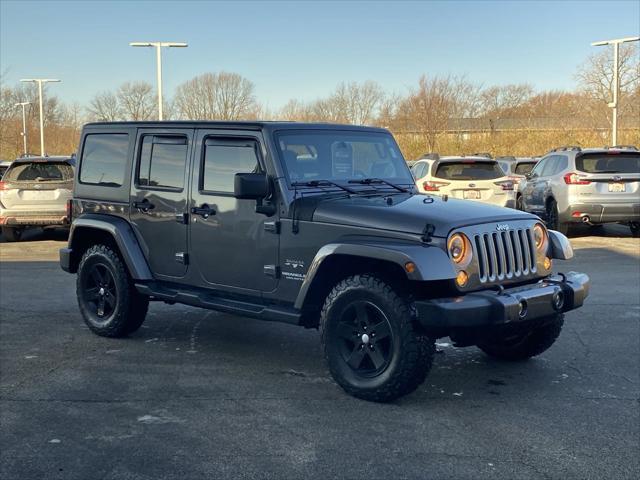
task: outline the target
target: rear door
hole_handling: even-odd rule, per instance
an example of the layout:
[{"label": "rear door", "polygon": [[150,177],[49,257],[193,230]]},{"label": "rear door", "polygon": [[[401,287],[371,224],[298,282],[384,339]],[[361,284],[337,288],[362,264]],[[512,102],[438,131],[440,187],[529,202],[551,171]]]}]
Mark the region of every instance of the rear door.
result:
[{"label": "rear door", "polygon": [[436,181],[451,182],[440,188],[441,192],[456,198],[481,201],[487,203],[505,204],[507,194],[498,183],[502,181],[508,181],[503,171],[496,161],[474,160],[470,159],[450,162],[443,162],[439,164],[435,173]]},{"label": "rear door", "polygon": [[579,179],[590,183],[573,187],[578,189],[585,203],[609,204],[614,203],[640,203],[640,152],[627,152],[611,151],[607,153],[587,153],[576,157],[576,168],[578,172]]},{"label": "rear door", "polygon": [[544,192],[546,185],[546,181],[544,177],[544,172],[550,168],[556,157],[552,155],[542,159],[531,172],[530,176],[522,189],[522,193],[524,201],[525,209],[530,212],[541,213],[544,211]]},{"label": "rear door", "polygon": [[187,223],[188,167],[191,156],[194,129],[138,129],[133,177],[130,200],[131,211],[130,218],[138,237],[142,242],[147,260],[154,275],[165,280],[175,280],[185,276],[188,268],[187,239]]},{"label": "rear door", "polygon": [[73,187],[74,169],[68,162],[53,162],[46,159],[36,160],[25,162],[21,161],[13,163],[3,177],[3,186],[0,190],[0,202],[5,209],[18,212],[49,213],[54,214],[66,211],[66,202],[70,198]]}]

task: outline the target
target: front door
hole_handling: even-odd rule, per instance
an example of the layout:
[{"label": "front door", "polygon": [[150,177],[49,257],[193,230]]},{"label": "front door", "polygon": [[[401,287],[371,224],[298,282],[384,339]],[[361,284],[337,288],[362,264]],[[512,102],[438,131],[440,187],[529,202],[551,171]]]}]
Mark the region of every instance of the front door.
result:
[{"label": "front door", "polygon": [[172,281],[185,276],[188,267],[187,238],[188,218],[187,214],[188,168],[194,129],[175,129],[151,130],[139,129],[137,137],[130,206],[130,220],[141,243],[151,270],[156,277]]},{"label": "front door", "polygon": [[276,223],[277,216],[269,217],[255,212],[256,200],[236,199],[233,194],[235,174],[264,171],[263,152],[259,135],[224,135],[213,130],[197,130],[196,143],[197,152],[192,171],[190,212],[190,251],[194,266],[198,271],[203,286],[250,294],[275,290],[277,284],[279,235]]}]

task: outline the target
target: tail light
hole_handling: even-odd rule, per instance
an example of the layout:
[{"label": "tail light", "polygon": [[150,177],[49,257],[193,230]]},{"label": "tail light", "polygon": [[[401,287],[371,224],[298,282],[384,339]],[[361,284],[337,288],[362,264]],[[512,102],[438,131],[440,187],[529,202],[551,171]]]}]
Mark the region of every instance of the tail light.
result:
[{"label": "tail light", "polygon": [[511,181],[515,184],[513,185],[519,185],[523,178],[521,177],[511,176],[507,178]]},{"label": "tail light", "polygon": [[73,222],[72,221],[73,207],[73,201],[70,199],[68,199],[66,203],[66,216],[69,223]]},{"label": "tail light", "polygon": [[424,191],[433,191],[431,192],[439,191],[440,188],[449,185],[449,184],[450,183],[446,182],[426,181],[424,182],[423,183],[423,187]]},{"label": "tail light", "polygon": [[569,185],[587,185],[591,183],[591,182],[582,178],[576,173],[568,173],[563,176],[563,178],[565,183]]},{"label": "tail light", "polygon": [[6,190],[8,189],[7,186],[6,182],[4,182],[0,181],[0,191]]},{"label": "tail light", "polygon": [[494,184],[499,186],[505,191],[513,191],[514,189],[514,182],[511,180],[505,180],[507,181],[494,182]]}]

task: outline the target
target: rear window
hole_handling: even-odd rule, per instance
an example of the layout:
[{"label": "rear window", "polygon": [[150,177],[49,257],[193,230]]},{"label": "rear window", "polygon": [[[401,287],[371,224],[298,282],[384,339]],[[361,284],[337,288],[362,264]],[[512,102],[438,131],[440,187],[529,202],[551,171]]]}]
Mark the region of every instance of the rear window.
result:
[{"label": "rear window", "polygon": [[531,172],[534,167],[536,164],[536,162],[530,162],[526,163],[518,163],[515,168],[514,173],[518,175],[525,175]]},{"label": "rear window", "polygon": [[122,186],[125,176],[129,139],[127,134],[91,134],[86,137],[83,150],[81,164],[80,180],[82,183],[116,187]]},{"label": "rear window", "polygon": [[3,178],[4,181],[17,182],[61,182],[73,180],[73,168],[67,163],[62,162],[54,163],[34,162],[32,163],[19,163],[15,164],[8,170]]},{"label": "rear window", "polygon": [[496,162],[460,161],[462,162],[448,162],[440,164],[437,168],[435,177],[453,180],[478,180],[499,178],[506,175]]},{"label": "rear window", "polygon": [[587,154],[577,157],[575,161],[577,169],[583,172],[590,173],[640,173],[640,154],[636,153],[622,153],[618,154]]}]

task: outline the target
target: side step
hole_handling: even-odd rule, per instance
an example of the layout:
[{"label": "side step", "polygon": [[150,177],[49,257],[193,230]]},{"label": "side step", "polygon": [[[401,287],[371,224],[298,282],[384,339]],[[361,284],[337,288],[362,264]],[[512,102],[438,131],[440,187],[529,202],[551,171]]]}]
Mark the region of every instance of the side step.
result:
[{"label": "side step", "polygon": [[179,303],[258,319],[300,325],[301,314],[293,308],[274,306],[268,306],[232,299],[220,297],[208,291],[191,289],[178,289],[156,283],[136,283],[135,287],[140,293],[173,303]]}]

